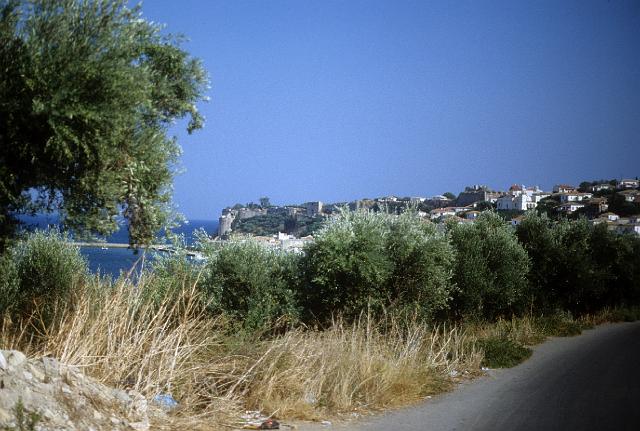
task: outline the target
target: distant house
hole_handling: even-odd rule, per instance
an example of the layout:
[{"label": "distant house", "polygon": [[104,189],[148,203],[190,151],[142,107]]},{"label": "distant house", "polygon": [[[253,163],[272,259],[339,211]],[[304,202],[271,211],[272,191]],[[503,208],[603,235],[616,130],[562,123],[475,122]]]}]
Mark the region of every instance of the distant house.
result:
[{"label": "distant house", "polygon": [[640,195],[640,191],[638,190],[624,190],[618,193],[623,196],[624,196],[625,201],[630,202],[634,202]]},{"label": "distant house", "polygon": [[556,193],[562,193],[575,192],[576,188],[573,186],[565,184],[558,184],[553,187],[553,192]]},{"label": "distant house", "polygon": [[442,195],[437,195],[428,199],[427,202],[428,203],[437,208],[440,208],[449,206],[452,202],[452,200]]},{"label": "distant house", "polygon": [[541,192],[536,192],[532,194],[531,195],[532,202],[533,202],[537,205],[541,200],[551,196],[551,193],[545,192],[539,191]]},{"label": "distant house", "polygon": [[529,195],[523,193],[516,195],[506,195],[497,199],[496,205],[498,210],[512,210],[525,211],[529,209],[533,209],[538,205],[532,199]]},{"label": "distant house", "polygon": [[585,201],[585,203],[591,207],[595,207],[597,212],[600,213],[606,212],[608,209],[608,202],[606,198],[592,198]]},{"label": "distant house", "polygon": [[437,208],[433,210],[430,211],[431,220],[432,219],[440,219],[451,216],[455,216],[456,212],[454,208],[452,207],[447,207],[443,208]]},{"label": "distant house", "polygon": [[514,184],[510,186],[509,191],[510,193],[514,194],[518,193],[522,193],[526,186],[518,184]]},{"label": "distant house", "polygon": [[598,183],[600,184],[596,184],[589,187],[589,190],[593,192],[599,192],[605,190],[613,190],[614,186],[608,183]]},{"label": "distant house", "polygon": [[585,207],[585,204],[581,202],[577,202],[573,201],[575,202],[570,202],[562,204],[556,207],[557,212],[563,212],[569,214],[574,212],[580,209]]},{"label": "distant house", "polygon": [[469,211],[464,214],[464,218],[468,220],[475,220],[480,215],[480,211],[472,210],[473,211]]},{"label": "distant house", "polygon": [[574,202],[580,202],[592,198],[593,195],[590,193],[583,193],[573,191],[575,192],[563,192],[559,193],[560,201],[561,203]]},{"label": "distant house", "polygon": [[626,234],[630,233],[638,235],[640,235],[640,224],[636,223],[630,223],[628,224],[620,224],[616,226],[616,232],[620,234]]},{"label": "distant house", "polygon": [[606,219],[608,221],[614,222],[619,220],[620,219],[619,215],[616,214],[612,212],[608,212],[601,215],[600,218]]},{"label": "distant house", "polygon": [[618,182],[617,188],[621,190],[626,189],[635,189],[639,187],[639,180],[635,179],[622,179],[622,180]]},{"label": "distant house", "polygon": [[509,189],[508,193],[515,196],[521,194],[526,194],[530,196],[530,197],[534,194],[538,193],[542,193],[542,189],[538,186],[532,186],[528,187],[522,184],[513,184]]}]

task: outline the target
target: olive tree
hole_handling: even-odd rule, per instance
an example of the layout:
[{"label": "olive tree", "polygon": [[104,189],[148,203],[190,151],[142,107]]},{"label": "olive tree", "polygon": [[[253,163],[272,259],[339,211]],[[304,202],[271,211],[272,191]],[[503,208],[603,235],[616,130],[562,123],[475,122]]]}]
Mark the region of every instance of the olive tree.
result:
[{"label": "olive tree", "polygon": [[458,290],[454,296],[454,311],[461,315],[490,319],[522,311],[527,299],[527,278],[530,262],[526,251],[518,241],[513,229],[497,214],[487,210],[481,214],[473,224],[464,224],[453,221],[448,224],[452,242],[457,252],[457,256],[454,273],[454,279],[457,284]]},{"label": "olive tree", "polygon": [[201,63],[180,48],[180,39],[163,34],[161,27],[143,19],[139,7],[128,8],[126,0],[0,0],[0,221],[4,229],[0,234],[0,240],[8,237],[16,212],[58,210],[64,224],[77,232],[107,234],[117,229],[116,216],[121,211],[129,223],[129,239],[132,244],[149,242],[157,230],[168,222],[171,211],[171,186],[180,149],[175,138],[168,135],[168,128],[175,120],[188,117],[187,130],[191,132],[202,127],[203,119],[195,105],[202,98],[208,82]]}]

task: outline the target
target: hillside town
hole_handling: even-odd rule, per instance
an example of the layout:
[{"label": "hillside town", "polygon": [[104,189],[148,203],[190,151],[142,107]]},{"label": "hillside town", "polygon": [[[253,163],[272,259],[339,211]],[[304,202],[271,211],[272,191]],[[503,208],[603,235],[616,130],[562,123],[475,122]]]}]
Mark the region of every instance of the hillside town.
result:
[{"label": "hillside town", "polygon": [[[494,190],[485,185],[468,186],[456,196],[450,193],[428,197],[417,196],[407,197],[387,196],[370,199],[366,198],[350,202],[332,203],[327,204],[320,201],[311,201],[303,204],[278,206],[270,204],[268,198],[262,198],[259,204],[236,205],[224,209],[219,219],[218,238],[225,238],[234,233],[254,234],[256,238],[280,247],[297,249],[302,247],[306,241],[312,240],[312,230],[295,229],[301,220],[315,227],[320,226],[322,221],[345,209],[354,210],[362,209],[398,213],[412,208],[421,217],[436,222],[452,219],[462,223],[472,223],[482,211],[492,209],[503,215],[506,221],[516,225],[521,221],[526,211],[535,210],[555,219],[585,217],[591,224],[606,224],[609,229],[621,233],[631,233],[640,235],[640,187],[638,178],[584,182],[577,186],[566,184],[557,184],[548,192],[536,185],[513,184],[507,191]],[[253,224],[268,219],[276,221],[258,235],[243,227],[250,219]]]}]

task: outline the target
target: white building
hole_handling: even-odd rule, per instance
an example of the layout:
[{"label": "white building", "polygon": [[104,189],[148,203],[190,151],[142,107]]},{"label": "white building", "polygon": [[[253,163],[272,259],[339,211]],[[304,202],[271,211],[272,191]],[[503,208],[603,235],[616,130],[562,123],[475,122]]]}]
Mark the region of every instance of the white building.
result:
[{"label": "white building", "polygon": [[558,184],[553,187],[553,192],[556,193],[564,193],[576,191],[576,188],[573,186],[565,184]]},{"label": "white building", "polygon": [[610,222],[616,221],[620,219],[619,215],[616,214],[612,212],[608,212],[603,214],[602,215],[601,213],[600,218],[606,218],[607,221],[612,221]]},{"label": "white building", "polygon": [[581,208],[585,208],[585,204],[581,202],[569,202],[559,205],[556,209],[557,211],[562,212],[568,213],[572,213],[576,211]]},{"label": "white building", "polygon": [[601,183],[589,187],[589,189],[593,192],[597,192],[605,190],[611,190],[615,187],[614,186],[608,183]]},{"label": "white building", "polygon": [[532,201],[532,197],[525,193],[514,195],[506,195],[497,199],[496,205],[498,210],[515,210],[524,211],[536,208],[537,202]]},{"label": "white building", "polygon": [[634,202],[640,195],[640,191],[636,190],[625,190],[618,193],[623,196],[624,196],[626,202]]},{"label": "white building", "polygon": [[443,208],[438,208],[430,211],[431,220],[432,219],[440,219],[442,218],[456,215],[456,210],[452,207],[447,207]]},{"label": "white building", "polygon": [[576,202],[580,202],[589,199],[593,196],[591,193],[569,192],[559,193],[560,201],[561,203]]},{"label": "white building", "polygon": [[633,233],[637,235],[640,235],[640,224],[622,224],[616,226],[616,232],[620,234],[631,233]]},{"label": "white building", "polygon": [[617,188],[620,189],[631,189],[638,188],[639,186],[639,180],[633,179],[623,179],[618,183]]},{"label": "white building", "polygon": [[480,211],[472,210],[473,211],[469,211],[464,214],[464,217],[469,220],[475,220],[480,215]]}]

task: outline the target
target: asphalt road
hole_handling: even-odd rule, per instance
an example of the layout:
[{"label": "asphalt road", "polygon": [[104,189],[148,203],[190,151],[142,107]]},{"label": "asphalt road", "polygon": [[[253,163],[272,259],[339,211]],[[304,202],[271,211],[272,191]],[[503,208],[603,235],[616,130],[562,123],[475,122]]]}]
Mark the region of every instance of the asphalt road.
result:
[{"label": "asphalt road", "polygon": [[490,371],[488,376],[463,384],[451,393],[436,397],[416,407],[399,410],[343,426],[351,430],[412,430],[427,431],[472,430],[510,431],[515,430],[535,431],[570,430],[640,430],[640,322],[603,325],[573,338],[554,338],[534,348],[534,355],[527,361],[512,369]]}]

